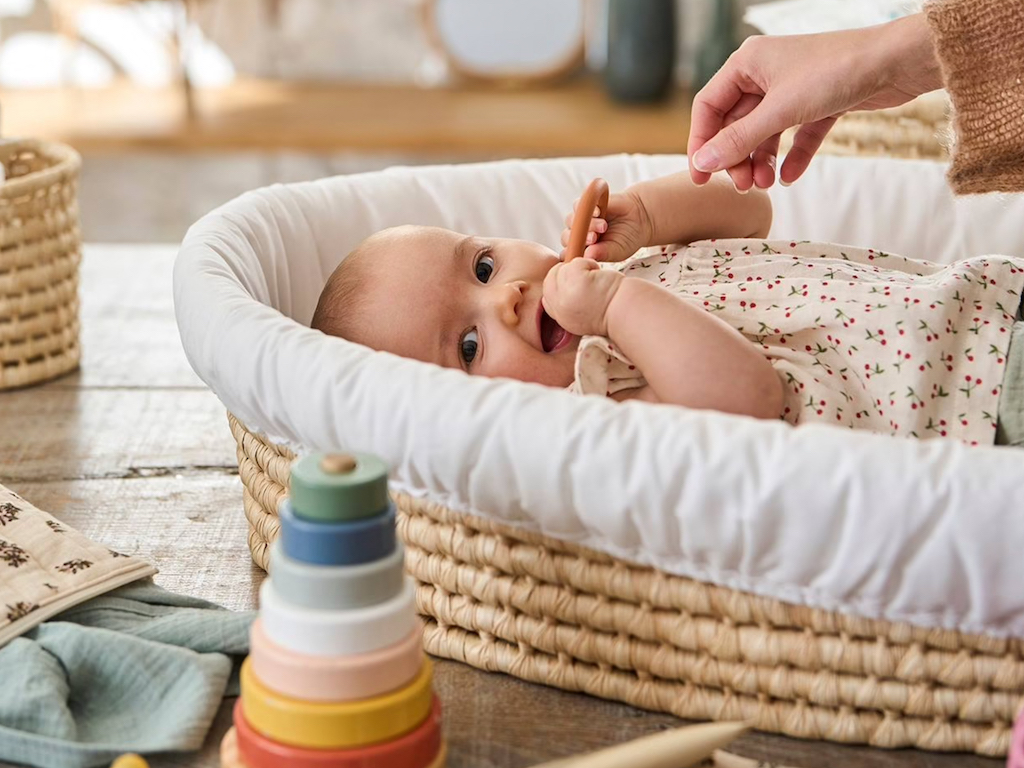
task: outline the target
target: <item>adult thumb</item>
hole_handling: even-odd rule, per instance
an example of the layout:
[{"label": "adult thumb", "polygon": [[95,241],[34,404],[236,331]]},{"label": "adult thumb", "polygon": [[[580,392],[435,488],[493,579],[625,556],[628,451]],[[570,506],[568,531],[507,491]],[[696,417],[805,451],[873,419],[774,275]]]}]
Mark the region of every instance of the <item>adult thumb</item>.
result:
[{"label": "adult thumb", "polygon": [[710,173],[729,168],[748,158],[762,142],[791,126],[779,113],[777,106],[766,98],[748,114],[725,126],[713,137],[707,141],[690,160],[698,171]]}]

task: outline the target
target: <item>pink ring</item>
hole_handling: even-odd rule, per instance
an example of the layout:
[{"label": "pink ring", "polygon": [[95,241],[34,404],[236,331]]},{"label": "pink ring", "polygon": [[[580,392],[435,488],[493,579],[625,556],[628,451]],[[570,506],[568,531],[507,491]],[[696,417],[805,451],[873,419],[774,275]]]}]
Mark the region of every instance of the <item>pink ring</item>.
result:
[{"label": "pink ring", "polygon": [[1012,733],[1009,753],[1007,763],[1007,768],[1024,768],[1024,710],[1022,710],[1017,719],[1015,727]]},{"label": "pink ring", "polygon": [[396,740],[357,749],[337,750],[303,749],[277,743],[255,732],[244,718],[240,698],[233,711],[234,726],[237,733],[238,752],[247,768],[345,768],[431,768],[442,748],[441,715],[441,703],[435,695],[429,717],[417,729]]},{"label": "pink ring", "polygon": [[268,689],[288,697],[313,702],[340,702],[372,698],[403,688],[416,678],[422,666],[423,657],[421,632],[418,628],[399,643],[373,652],[349,656],[323,657],[300,654],[281,647],[266,636],[261,620],[257,619],[252,626],[250,636],[250,661],[255,676]]}]

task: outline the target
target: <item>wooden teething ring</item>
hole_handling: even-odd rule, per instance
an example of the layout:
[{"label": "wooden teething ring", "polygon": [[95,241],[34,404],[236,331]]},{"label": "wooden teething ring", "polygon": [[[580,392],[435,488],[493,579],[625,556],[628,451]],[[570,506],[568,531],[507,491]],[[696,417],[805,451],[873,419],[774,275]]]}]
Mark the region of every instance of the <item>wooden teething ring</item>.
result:
[{"label": "wooden teething ring", "polygon": [[609,187],[605,179],[595,178],[585,189],[576,208],[576,212],[570,232],[569,240],[563,261],[567,262],[575,258],[582,257],[586,247],[586,240],[594,208],[597,207],[603,216],[606,212],[609,196]]}]

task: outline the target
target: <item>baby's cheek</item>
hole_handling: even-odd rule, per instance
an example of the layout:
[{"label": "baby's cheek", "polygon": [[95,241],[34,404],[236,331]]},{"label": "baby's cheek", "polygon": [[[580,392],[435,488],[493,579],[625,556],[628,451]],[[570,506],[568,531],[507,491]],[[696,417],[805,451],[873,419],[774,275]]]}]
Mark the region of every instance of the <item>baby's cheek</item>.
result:
[{"label": "baby's cheek", "polygon": [[487,363],[480,372],[485,376],[508,378],[557,387],[568,386],[573,380],[575,355],[574,348],[568,347],[554,354],[543,353],[525,342],[518,344],[492,345],[487,354]]}]

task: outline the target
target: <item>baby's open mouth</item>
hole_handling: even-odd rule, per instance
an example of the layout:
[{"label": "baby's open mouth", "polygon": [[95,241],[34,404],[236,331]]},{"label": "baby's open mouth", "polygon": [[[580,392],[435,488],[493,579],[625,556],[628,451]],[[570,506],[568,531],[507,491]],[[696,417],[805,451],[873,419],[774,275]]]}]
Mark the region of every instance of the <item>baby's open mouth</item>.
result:
[{"label": "baby's open mouth", "polygon": [[541,308],[540,319],[540,336],[542,347],[544,352],[549,353],[561,348],[571,335],[563,328]]}]

